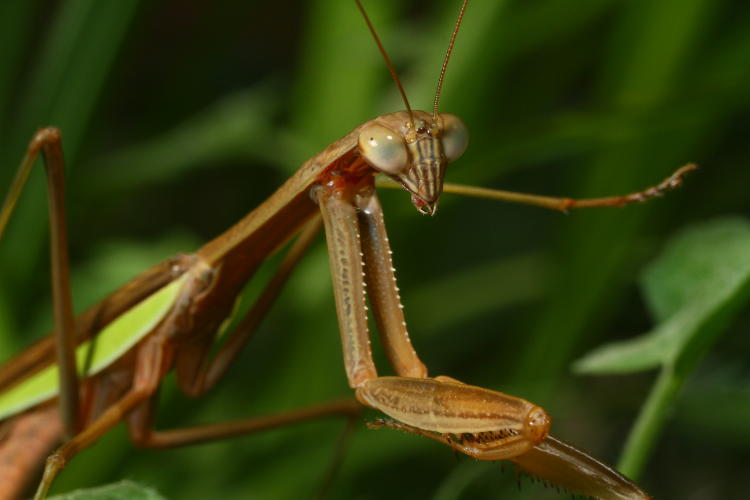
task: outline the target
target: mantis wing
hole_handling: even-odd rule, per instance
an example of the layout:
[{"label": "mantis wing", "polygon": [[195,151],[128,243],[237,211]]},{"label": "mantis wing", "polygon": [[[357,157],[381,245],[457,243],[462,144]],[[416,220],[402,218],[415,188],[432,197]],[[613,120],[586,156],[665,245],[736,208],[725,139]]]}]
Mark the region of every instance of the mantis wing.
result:
[{"label": "mantis wing", "polygon": [[[83,376],[90,376],[98,373],[110,365],[149,333],[167,314],[178,295],[185,277],[173,281],[147,297],[103,328],[96,337],[81,344],[76,350],[76,361],[79,373]],[[51,365],[27,378],[0,395],[0,420],[25,410],[41,402],[56,396],[58,391],[58,370],[56,365]]]}]

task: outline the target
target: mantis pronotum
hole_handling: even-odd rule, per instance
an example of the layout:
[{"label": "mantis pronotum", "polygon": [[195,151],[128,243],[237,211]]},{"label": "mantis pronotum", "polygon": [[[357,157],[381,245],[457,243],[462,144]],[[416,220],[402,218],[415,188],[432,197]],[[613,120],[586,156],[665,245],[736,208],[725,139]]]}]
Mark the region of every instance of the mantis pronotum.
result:
[{"label": "mantis pronotum", "polygon": [[[210,388],[225,371],[274,298],[280,286],[317,231],[314,223],[303,230],[268,290],[213,360],[207,356],[215,334],[230,312],[238,291],[263,260],[311,219],[321,205],[329,244],[347,376],[360,401],[397,419],[378,423],[438,440],[457,450],[487,460],[513,459],[530,472],[564,484],[575,491],[606,497],[603,484],[613,487],[613,494],[643,497],[638,488],[608,468],[548,436],[549,418],[542,408],[521,399],[466,385],[445,377],[429,378],[405,331],[380,209],[373,187],[373,177],[377,170],[395,179],[411,193],[413,205],[422,213],[435,214],[447,162],[458,158],[467,144],[466,130],[458,118],[438,112],[438,91],[434,112],[402,111],[369,121],[306,163],[280,190],[229,231],[201,248],[195,255],[177,257],[145,273],[75,322],[66,303],[67,277],[54,278],[59,310],[56,332],[64,345],[58,359],[67,361],[61,416],[68,436],[77,436],[52,457],[37,497],[42,498],[56,473],[78,450],[90,444],[113,425],[126,417],[135,441],[146,446],[173,446],[244,433],[260,428],[256,419],[243,424],[197,428],[184,433],[152,432],[153,396],[165,372],[175,365],[182,388],[195,396]],[[111,334],[123,327],[125,315],[143,331],[127,349],[89,361],[102,371],[79,393],[73,362],[72,330],[83,336]],[[364,301],[364,282],[358,276],[364,266],[370,297],[388,357],[398,378],[378,377],[369,350]],[[37,152],[43,152],[58,175],[62,164],[59,133],[54,129],[42,129],[32,141],[22,172],[27,172]],[[329,414],[355,415],[356,409],[352,404],[335,402],[267,422],[264,426]],[[614,205],[647,199],[679,184],[686,167],[655,188],[631,196],[600,200],[593,204]],[[2,374],[5,388],[42,366],[37,360],[30,364],[13,364]],[[49,412],[48,393],[34,395],[24,407],[7,412],[26,411],[25,416]],[[105,382],[115,366],[129,374],[132,382],[123,392]],[[66,270],[65,243],[54,246],[58,272]],[[93,409],[91,392],[107,392],[108,405]],[[551,202],[563,210],[587,204],[560,198]],[[461,413],[474,404],[482,424]],[[0,220],[7,220],[17,195],[11,195]],[[417,156],[424,155],[425,173],[419,173]],[[549,466],[545,461],[557,453],[563,458]],[[527,197],[522,202],[545,204],[541,198]],[[62,182],[52,182],[54,192],[61,193]],[[582,464],[591,465],[592,473],[582,474]],[[496,399],[488,408],[481,406],[486,398]],[[143,304],[155,309],[144,317]],[[450,401],[464,401],[462,407],[452,407]],[[419,416],[426,411],[431,417],[428,422]],[[42,357],[50,361],[46,343]]]}]

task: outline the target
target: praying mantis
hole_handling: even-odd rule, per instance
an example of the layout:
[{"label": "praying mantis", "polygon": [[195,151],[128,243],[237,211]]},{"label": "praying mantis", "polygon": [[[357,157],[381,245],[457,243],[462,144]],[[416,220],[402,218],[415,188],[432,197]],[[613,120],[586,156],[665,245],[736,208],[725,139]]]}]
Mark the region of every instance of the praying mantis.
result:
[{"label": "praying mantis", "polygon": [[[464,453],[472,440],[462,434],[487,432],[477,427],[451,427],[447,422],[431,426],[404,413],[404,405],[388,406],[395,396],[413,391],[420,407],[427,408],[444,391],[448,400],[471,394],[470,403],[492,393],[446,378],[424,379],[427,373],[400,324],[398,295],[391,294],[375,307],[389,357],[396,373],[410,380],[375,377],[362,316],[342,313],[354,299],[362,300],[363,283],[357,283],[354,291],[341,291],[343,284],[355,281],[355,271],[340,262],[356,260],[357,237],[356,225],[363,234],[370,234],[366,250],[369,288],[376,296],[388,288],[387,283],[394,281],[377,199],[372,192],[371,166],[381,163],[379,159],[364,160],[366,148],[394,141],[394,131],[405,136],[412,150],[402,154],[411,159],[424,149],[436,158],[458,159],[466,144],[466,134],[460,121],[450,115],[440,114],[437,109],[432,113],[406,111],[385,116],[365,124],[312,160],[256,212],[224,236],[206,245],[194,256],[179,257],[153,269],[114,296],[117,312],[103,320],[101,311],[88,321],[106,323],[130,310],[141,299],[156,293],[164,304],[158,321],[171,322],[169,328],[180,332],[217,331],[230,312],[242,282],[266,256],[282,244],[314,213],[316,203],[323,206],[329,242],[344,242],[330,249],[341,325],[360,323],[342,333],[348,378],[361,401],[396,418],[376,425],[391,426],[438,440]],[[547,437],[549,418],[541,408],[513,397],[500,395],[497,408],[514,423],[503,425],[498,436],[484,436],[478,441],[492,449],[489,460],[516,458],[524,468],[543,477],[550,472],[534,468],[545,461],[533,454],[553,455],[551,451],[534,447],[542,443],[582,464],[589,457]],[[389,163],[389,152],[380,168],[409,188],[417,210],[432,214],[436,210],[445,164],[436,172],[424,176],[440,181],[434,185],[409,176],[410,171],[403,162]],[[222,361],[215,370],[200,372],[212,338],[175,349],[191,353],[177,366],[192,380],[182,381],[190,393],[202,393],[229,365]],[[53,163],[61,158],[56,129],[42,129],[29,148],[34,152],[46,150]],[[144,392],[135,395],[116,411],[128,413],[158,386],[156,375],[144,375]],[[152,359],[142,364],[159,373],[170,363],[159,358],[174,356],[155,347],[143,355]],[[637,193],[633,202],[660,193],[679,184],[686,167],[651,192]],[[290,268],[308,243],[315,229],[307,229],[289,256]],[[352,405],[338,403],[321,407],[317,413],[353,414]],[[80,403],[73,403],[68,414],[68,434],[76,433],[75,413]],[[623,478],[621,488],[637,495],[641,491]],[[248,316],[247,324],[258,322],[264,306]],[[356,222],[357,214],[374,214],[371,222]],[[558,200],[558,208],[574,208],[574,201]],[[594,465],[600,475],[616,473],[601,465]],[[332,163],[340,163],[328,177],[320,177]],[[199,299],[211,304],[211,308],[190,304]],[[451,140],[448,146],[433,143],[439,138]],[[510,408],[521,405],[524,409],[521,417]],[[122,418],[118,415],[105,422],[106,426]],[[607,203],[622,203],[630,200],[619,198]],[[181,325],[187,320],[201,328]],[[428,140],[433,141],[432,146],[418,146]],[[351,200],[359,205],[351,213]],[[184,309],[196,309],[183,317]],[[353,165],[355,172],[342,174]],[[135,417],[149,421],[148,414]],[[322,190],[331,185],[332,193]],[[236,266],[240,271],[226,272]],[[232,350],[227,360],[237,354]],[[422,401],[423,394],[433,394]],[[355,309],[364,310],[361,302]],[[485,458],[481,451],[474,456]],[[340,198],[348,200],[340,206]]]}]

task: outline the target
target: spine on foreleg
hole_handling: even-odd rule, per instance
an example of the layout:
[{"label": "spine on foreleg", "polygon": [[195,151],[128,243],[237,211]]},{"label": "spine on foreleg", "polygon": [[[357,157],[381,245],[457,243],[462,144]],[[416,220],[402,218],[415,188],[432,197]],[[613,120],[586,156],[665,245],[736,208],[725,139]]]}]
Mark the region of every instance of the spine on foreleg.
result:
[{"label": "spine on foreleg", "polygon": [[52,448],[60,441],[63,429],[56,404],[45,404],[0,423],[0,500],[19,500],[28,488],[30,483],[36,478]]}]

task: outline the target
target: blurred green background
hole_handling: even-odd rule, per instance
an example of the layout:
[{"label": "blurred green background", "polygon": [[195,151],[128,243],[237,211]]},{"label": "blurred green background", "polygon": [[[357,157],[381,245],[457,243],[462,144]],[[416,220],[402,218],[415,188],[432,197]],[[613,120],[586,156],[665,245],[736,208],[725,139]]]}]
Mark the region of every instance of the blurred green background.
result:
[{"label": "blurred green background", "polygon": [[[403,192],[385,191],[382,197],[412,339],[431,372],[525,397],[547,408],[554,418],[554,432],[613,464],[654,381],[655,372],[624,376],[582,376],[571,373],[572,362],[606,341],[636,337],[655,326],[638,286],[639,273],[680,229],[727,214],[750,216],[750,4],[740,0],[539,0],[533,1],[472,0],[448,71],[441,109],[463,117],[472,135],[467,155],[448,170],[448,181],[553,195],[596,196],[624,193],[657,183],[679,166],[693,160],[702,166],[679,191],[645,205],[565,214],[446,195],[436,218],[418,215]],[[142,269],[177,252],[193,250],[228,227],[265,198],[306,159],[365,120],[403,107],[354,2],[336,0],[256,2],[180,0],[4,0],[0,5],[0,192],[6,189],[34,129],[45,124],[62,127],[68,164],[68,192],[76,305],[83,309]],[[158,426],[164,428],[273,412],[349,395],[343,369],[325,251],[322,239],[300,267],[256,338],[216,390],[196,402],[177,394],[171,376],[162,395]],[[73,461],[54,485],[58,492],[129,478],[151,485],[172,499],[306,498],[319,486],[344,423],[332,419],[219,443],[167,451],[134,450],[122,426]],[[695,369],[670,412],[639,481],[658,498],[737,498],[748,491],[750,395],[748,311],[738,313]],[[459,457],[433,442],[386,430],[372,431],[359,424],[328,496],[332,498],[562,498],[557,492],[522,479],[519,492],[513,469]],[[0,359],[5,359],[50,329],[45,196],[42,171],[36,172],[0,249]],[[365,3],[416,107],[429,110],[442,57],[458,8],[458,0],[427,2],[372,0]]]}]

